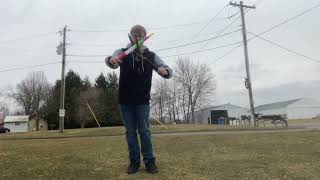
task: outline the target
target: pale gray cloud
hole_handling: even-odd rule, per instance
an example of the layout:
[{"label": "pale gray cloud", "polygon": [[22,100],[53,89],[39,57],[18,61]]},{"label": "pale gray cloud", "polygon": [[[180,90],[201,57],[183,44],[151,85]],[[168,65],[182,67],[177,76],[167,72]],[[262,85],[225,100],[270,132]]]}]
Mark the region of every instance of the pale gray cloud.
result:
[{"label": "pale gray cloud", "polygon": [[[312,98],[320,101],[320,81],[312,81],[310,82],[299,82],[283,84],[272,86],[274,87],[269,87],[253,89],[253,92],[255,105],[259,105],[269,103],[290,100],[300,98]],[[226,92],[224,97],[219,98],[220,103],[224,103],[229,102],[240,105],[248,107],[249,100],[248,97],[248,93],[246,89],[241,89],[243,90],[238,90],[230,92]]]}]

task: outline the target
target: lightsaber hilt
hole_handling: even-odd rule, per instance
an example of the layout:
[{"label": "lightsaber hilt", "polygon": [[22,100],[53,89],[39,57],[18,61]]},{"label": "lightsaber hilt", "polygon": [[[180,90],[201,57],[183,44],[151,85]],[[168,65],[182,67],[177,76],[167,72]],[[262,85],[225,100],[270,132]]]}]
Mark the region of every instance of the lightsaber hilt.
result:
[{"label": "lightsaber hilt", "polygon": [[[117,58],[119,62],[123,62],[123,61],[126,57],[129,54],[139,47],[141,47],[145,41],[149,39],[153,34],[154,36],[154,33],[151,33],[150,35],[141,40],[137,41],[138,42],[130,47],[130,48],[123,52],[118,55]],[[131,41],[133,40],[131,39],[130,39]]]}]

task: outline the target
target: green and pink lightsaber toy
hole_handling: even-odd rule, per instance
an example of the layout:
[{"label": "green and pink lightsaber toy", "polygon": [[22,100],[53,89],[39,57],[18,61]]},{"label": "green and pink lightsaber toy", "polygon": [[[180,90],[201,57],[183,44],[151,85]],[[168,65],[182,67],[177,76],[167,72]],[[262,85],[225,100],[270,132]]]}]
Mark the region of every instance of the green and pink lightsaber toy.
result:
[{"label": "green and pink lightsaber toy", "polygon": [[138,41],[128,49],[125,51],[119,54],[117,57],[120,62],[124,62],[123,61],[126,57],[129,54],[138,48],[142,46],[144,42],[150,38],[150,37],[154,35],[154,33],[151,33],[151,34],[147,36],[143,39]]}]

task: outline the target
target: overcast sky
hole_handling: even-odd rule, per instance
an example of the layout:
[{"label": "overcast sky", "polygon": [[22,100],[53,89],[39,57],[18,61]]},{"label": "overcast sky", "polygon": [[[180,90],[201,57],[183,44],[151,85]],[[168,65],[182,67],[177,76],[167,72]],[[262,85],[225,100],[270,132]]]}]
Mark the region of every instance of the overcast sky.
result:
[{"label": "overcast sky", "polygon": [[[239,14],[231,18],[226,18],[238,12],[239,8],[228,6],[199,34],[198,32],[224,7],[228,4],[229,0],[199,0],[195,1],[177,0],[89,0],[85,1],[73,0],[1,0],[0,13],[1,26],[0,31],[0,71],[9,69],[61,61],[61,56],[56,54],[56,47],[62,39],[56,32],[67,24],[71,31],[67,33],[68,46],[67,55],[110,55],[115,49],[123,47],[128,43],[127,33],[132,25],[141,24],[145,26],[150,33],[154,31],[155,35],[145,44],[152,50],[165,48],[210,38],[229,25]],[[320,100],[320,63],[294,54],[274,46],[257,38],[249,42],[249,56],[255,105],[303,97],[310,97]],[[248,107],[248,93],[244,85],[244,79],[246,75],[243,47],[238,48],[227,56],[215,62],[220,57],[230,50],[233,46],[187,55],[194,61],[210,63],[217,82],[217,91],[213,103],[217,104],[230,103]],[[319,49],[320,45],[320,7],[263,35],[263,37],[283,46],[315,59],[320,59]],[[256,4],[256,10],[250,10],[246,15],[247,30],[257,34],[320,3],[316,0],[248,0],[243,3],[250,5]],[[29,72],[41,70],[45,72],[48,80],[52,83],[61,77],[61,64],[51,64],[51,65],[12,71],[0,72],[0,90],[4,90],[9,86],[13,87],[20,81],[26,77]],[[73,57],[67,56],[68,61],[88,61],[93,63],[67,62],[67,70],[72,69],[80,74],[82,78],[87,74],[92,81],[102,72],[106,73],[113,71],[106,67],[102,57]],[[217,47],[242,40],[241,31],[204,43],[158,52],[161,57]],[[226,33],[240,29],[241,22],[238,20],[223,32]],[[177,56],[162,59],[169,65],[173,66],[177,59]],[[253,36],[248,34],[249,38]]]}]

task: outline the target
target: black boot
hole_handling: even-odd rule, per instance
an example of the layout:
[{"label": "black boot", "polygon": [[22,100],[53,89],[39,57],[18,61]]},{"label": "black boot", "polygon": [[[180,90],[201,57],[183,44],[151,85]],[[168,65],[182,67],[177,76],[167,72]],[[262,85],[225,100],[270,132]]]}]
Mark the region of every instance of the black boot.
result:
[{"label": "black boot", "polygon": [[159,172],[157,167],[155,163],[155,161],[151,161],[145,164],[146,167],[146,171],[149,173],[153,174],[157,174]]},{"label": "black boot", "polygon": [[130,174],[134,174],[138,172],[140,165],[140,163],[133,162],[131,161],[129,166],[127,170],[127,173]]}]

